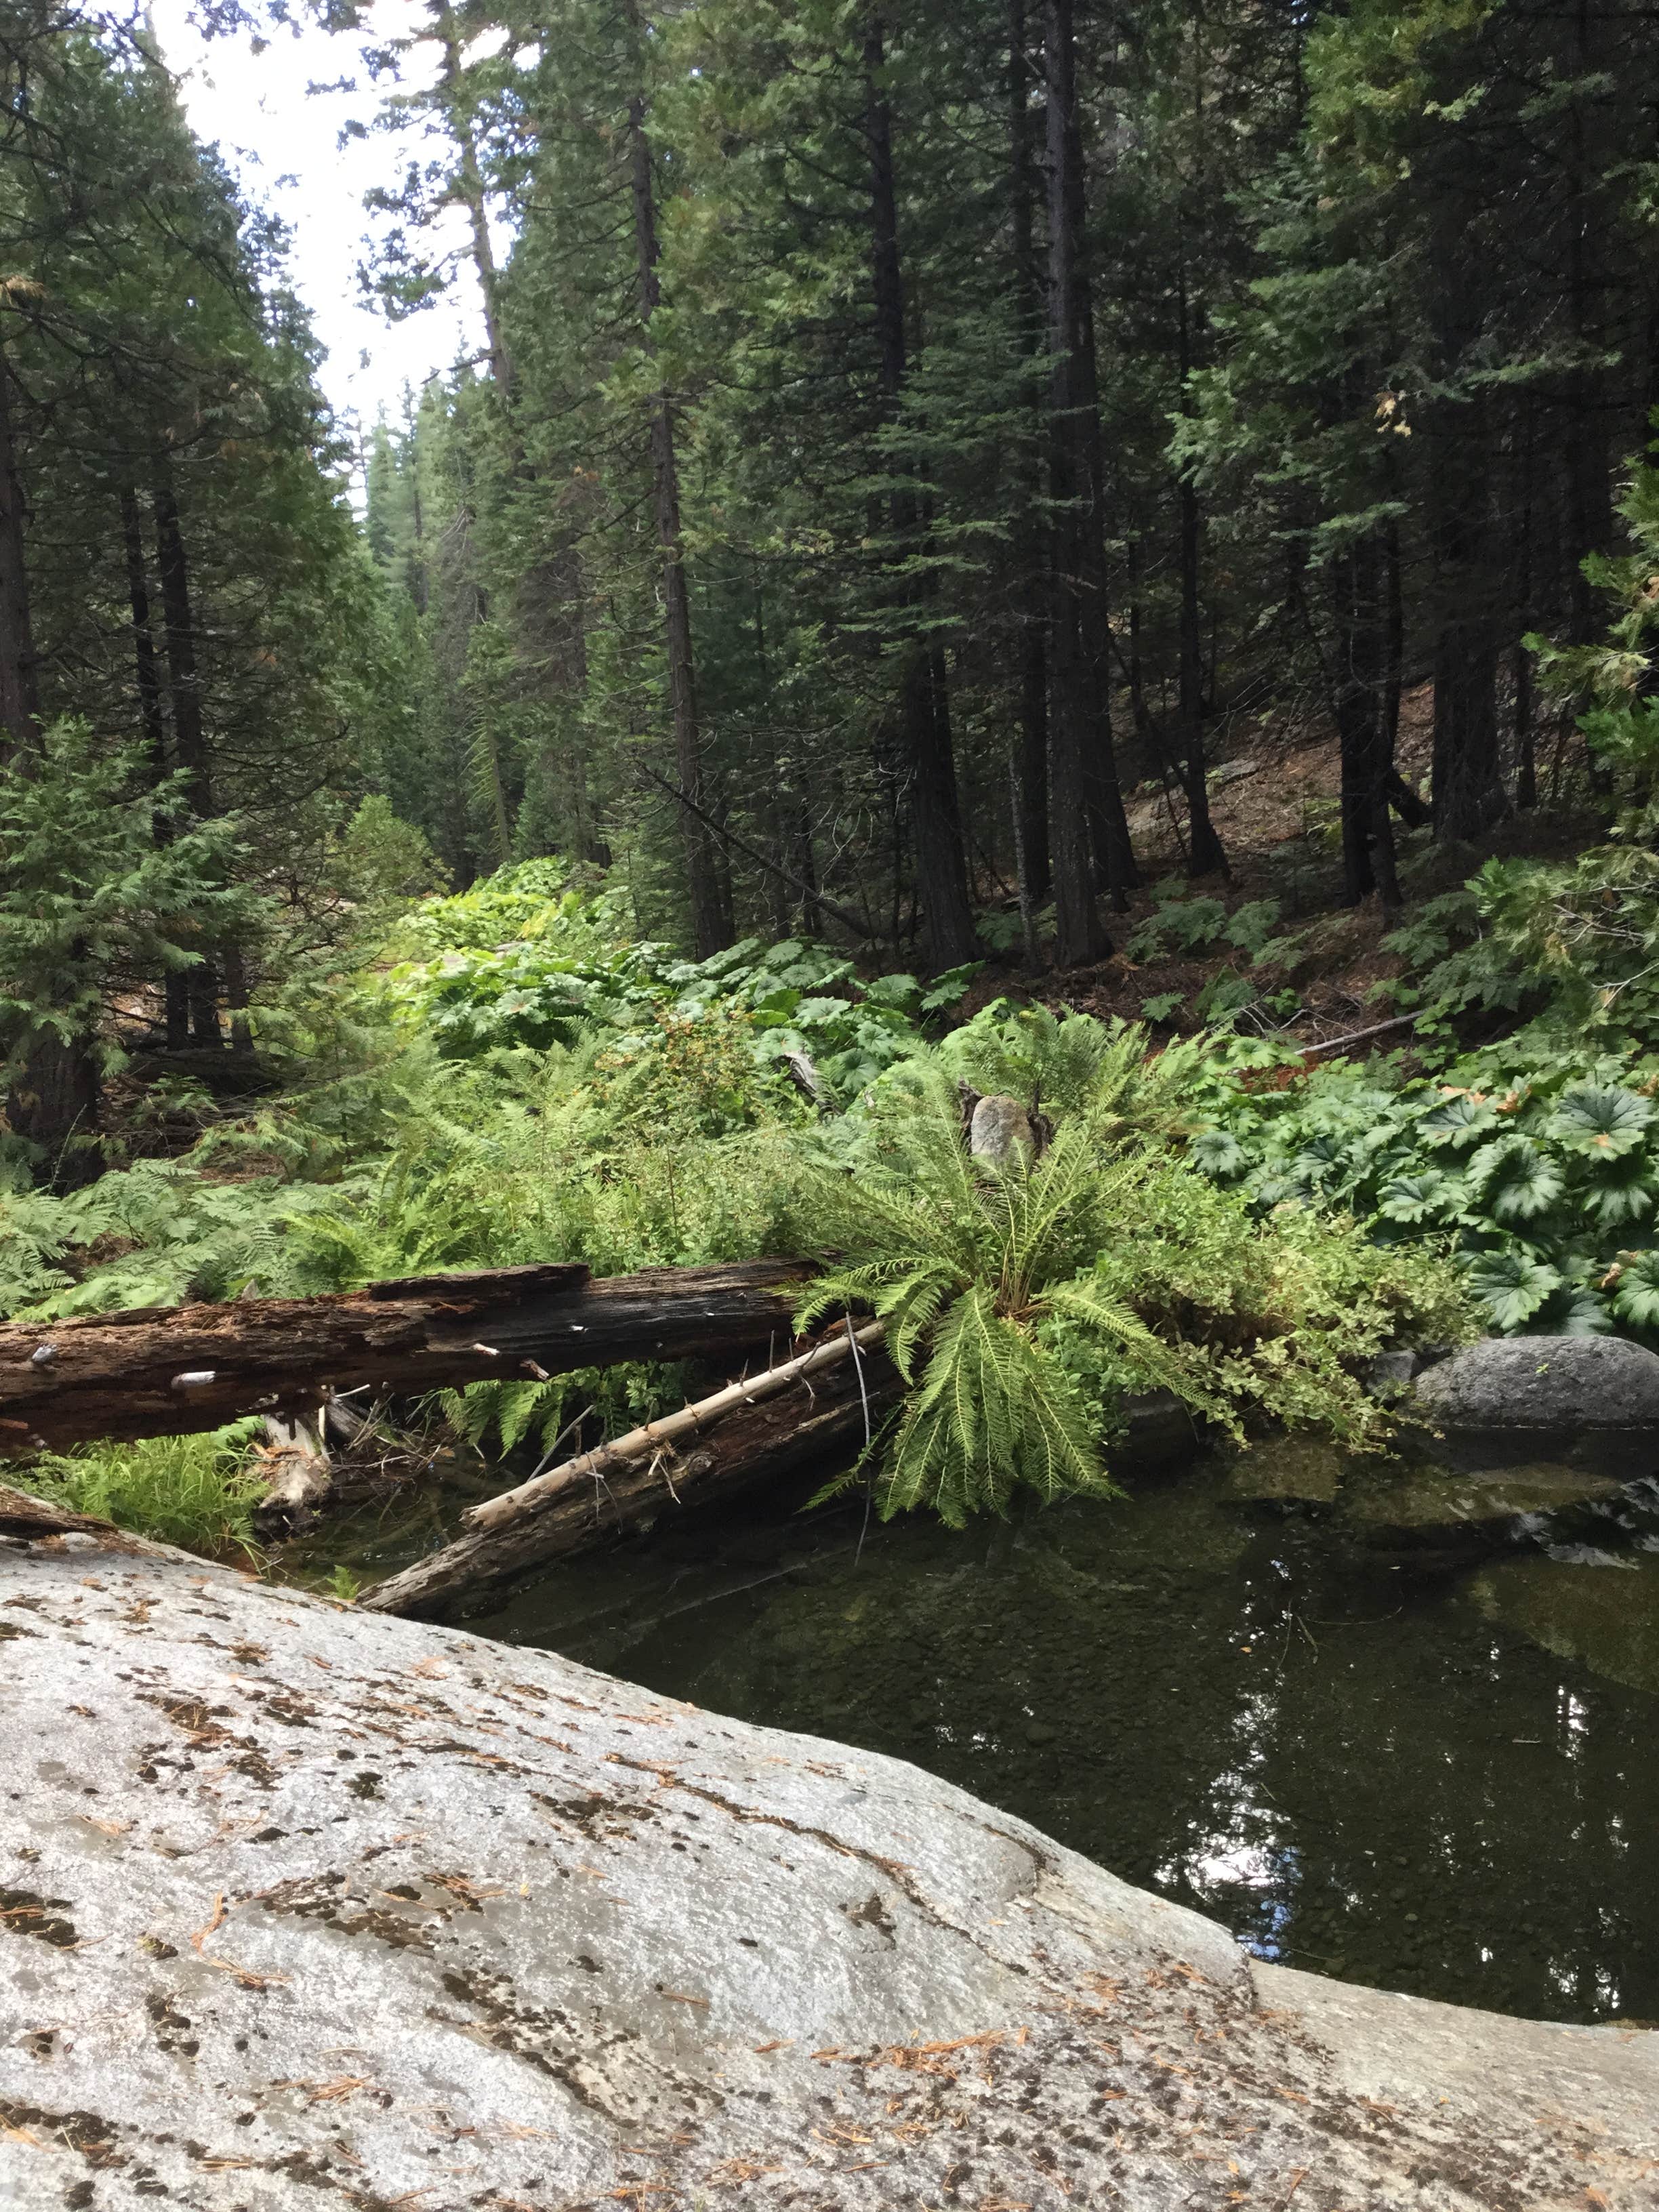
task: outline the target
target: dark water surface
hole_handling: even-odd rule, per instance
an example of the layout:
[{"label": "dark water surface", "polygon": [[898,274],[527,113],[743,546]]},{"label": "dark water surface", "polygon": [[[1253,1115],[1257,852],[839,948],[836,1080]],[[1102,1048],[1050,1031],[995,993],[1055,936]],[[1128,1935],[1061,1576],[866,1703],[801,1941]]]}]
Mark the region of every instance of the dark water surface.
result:
[{"label": "dark water surface", "polygon": [[1016,1527],[955,1534],[918,1519],[861,1531],[857,1510],[797,1516],[750,1501],[559,1569],[471,1627],[507,1642],[546,1648],[718,1711],[902,1755],[1026,1819],[1124,1877],[1217,1917],[1257,1954],[1360,1982],[1536,2016],[1659,2022],[1659,1489],[1534,1468],[1486,1483],[1390,1465],[1351,1469],[1304,1446],[1264,1444],[1231,1467],[1212,1459],[1139,1483],[1130,1499],[1038,1510]]}]

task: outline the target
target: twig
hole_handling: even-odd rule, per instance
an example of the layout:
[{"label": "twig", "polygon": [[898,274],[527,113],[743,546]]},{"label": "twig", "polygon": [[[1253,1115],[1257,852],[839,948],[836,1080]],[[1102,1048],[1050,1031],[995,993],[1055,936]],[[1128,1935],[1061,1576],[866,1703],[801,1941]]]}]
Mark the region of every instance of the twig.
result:
[{"label": "twig", "polygon": [[1396,1017],[1369,1027],[1304,1047],[1304,1057],[1322,1055],[1383,1034],[1414,1025],[1419,1018],[1416,1013]]}]

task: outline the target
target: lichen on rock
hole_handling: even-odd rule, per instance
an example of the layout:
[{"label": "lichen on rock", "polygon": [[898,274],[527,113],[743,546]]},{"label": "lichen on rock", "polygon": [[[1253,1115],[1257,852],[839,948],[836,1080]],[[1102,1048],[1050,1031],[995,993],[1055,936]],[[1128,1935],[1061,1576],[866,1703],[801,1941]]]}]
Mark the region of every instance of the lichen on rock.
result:
[{"label": "lichen on rock", "polygon": [[1378,2207],[1492,2212],[1584,2204],[1587,2175],[1611,2212],[1650,2206],[1659,2142],[1659,2038],[1514,2021],[1257,1965],[1212,1923],[1127,1886],[1024,1824],[901,1762],[700,1713],[565,1662],[101,1544],[82,1533],[0,1553],[0,1619],[27,1632],[0,1644],[0,2204],[125,2211],[155,2196],[183,2207],[599,2212],[599,2207],[1062,2208]]}]

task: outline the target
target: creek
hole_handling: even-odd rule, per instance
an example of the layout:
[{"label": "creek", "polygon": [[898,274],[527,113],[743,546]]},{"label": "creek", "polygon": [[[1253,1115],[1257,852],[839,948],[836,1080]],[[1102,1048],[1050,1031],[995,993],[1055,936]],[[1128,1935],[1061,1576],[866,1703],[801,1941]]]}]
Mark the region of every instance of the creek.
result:
[{"label": "creek", "polygon": [[[1659,1480],[1620,1483],[1537,1465],[1474,1478],[1399,1461],[1347,1463],[1323,1449],[1270,1441],[1233,1460],[1211,1455],[1139,1480],[1121,1501],[1070,1503],[957,1535],[918,1516],[884,1526],[854,1504],[799,1515],[797,1498],[746,1498],[557,1569],[466,1626],[501,1642],[544,1648],[717,1711],[904,1757],[1023,1817],[1125,1878],[1213,1916],[1257,1955],[1361,1983],[1541,2018],[1659,2023]],[[354,1554],[377,1574],[409,1555],[407,1532]]]}]

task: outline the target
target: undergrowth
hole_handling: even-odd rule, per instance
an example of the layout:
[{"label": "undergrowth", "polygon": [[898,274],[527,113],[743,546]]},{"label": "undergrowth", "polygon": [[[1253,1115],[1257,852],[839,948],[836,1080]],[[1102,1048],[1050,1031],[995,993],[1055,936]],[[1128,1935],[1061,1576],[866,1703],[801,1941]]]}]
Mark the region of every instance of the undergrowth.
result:
[{"label": "undergrowth", "polygon": [[88,1445],[69,1455],[46,1455],[29,1465],[26,1485],[32,1492],[79,1513],[100,1517],[137,1534],[215,1558],[241,1556],[256,1564],[262,1556],[253,1534],[252,1514],[265,1486],[246,1449],[262,1426],[257,1419],[241,1421],[205,1434],[149,1439],[133,1443]]}]

